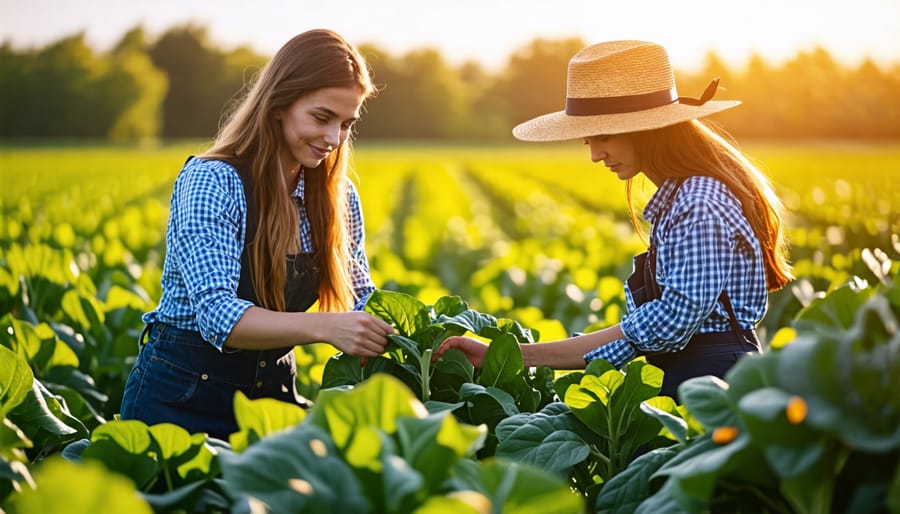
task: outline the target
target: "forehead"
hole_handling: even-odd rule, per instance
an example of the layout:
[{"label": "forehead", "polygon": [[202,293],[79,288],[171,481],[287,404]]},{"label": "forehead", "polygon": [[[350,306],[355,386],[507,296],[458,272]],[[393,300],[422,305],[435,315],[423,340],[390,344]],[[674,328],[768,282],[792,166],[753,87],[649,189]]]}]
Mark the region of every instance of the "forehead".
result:
[{"label": "forehead", "polygon": [[343,118],[358,118],[364,98],[364,93],[361,89],[354,87],[330,87],[316,90],[297,99],[290,108],[313,109],[318,109]]}]

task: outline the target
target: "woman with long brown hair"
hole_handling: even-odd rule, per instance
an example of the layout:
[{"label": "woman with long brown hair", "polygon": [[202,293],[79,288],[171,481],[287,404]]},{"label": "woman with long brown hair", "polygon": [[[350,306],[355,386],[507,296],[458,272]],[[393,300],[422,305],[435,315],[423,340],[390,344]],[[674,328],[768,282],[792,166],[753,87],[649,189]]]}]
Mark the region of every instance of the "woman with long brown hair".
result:
[{"label": "woman with long brown hair", "polygon": [[[264,68],[220,130],[213,146],[202,155],[188,158],[176,180],[171,200],[162,283],[163,293],[157,308],[143,316],[145,326],[137,359],[127,381],[121,409],[122,419],[136,418],[150,424],[169,422],[223,439],[237,429],[232,405],[237,390],[252,398],[269,397],[301,405],[308,403],[296,393],[293,346],[325,341],[343,352],[364,357],[382,354],[391,326],[361,310],[373,286],[364,249],[363,221],[359,195],[346,175],[351,133],[366,100],[374,91],[368,67],[362,56],[338,34],[322,29],[303,32],[286,43]],[[318,302],[315,312],[306,311]]]},{"label": "woman with long brown hair", "polygon": [[[615,326],[559,341],[521,346],[525,367],[544,365],[559,369],[577,369],[600,357],[619,368],[641,354],[665,372],[661,393],[677,399],[678,385],[690,378],[705,375],[723,377],[742,355],[762,351],[755,328],[766,312],[767,292],[779,289],[792,279],[782,228],[782,208],[767,179],[723,132],[698,119],[735,106],[741,102],[711,100],[719,83],[715,79],[699,99],[678,96],[667,53],[660,45],[639,41],[612,41],[589,46],[575,55],[568,64],[566,110],[537,117],[514,128],[514,137],[528,141],[584,140],[593,162],[601,162],[628,185],[629,207],[632,179],[641,173],[658,187],[642,213],[651,226],[648,251],[635,258],[635,270],[625,283],[628,312]],[[451,349],[462,350],[473,364],[480,367],[488,346],[475,339],[455,336],[442,343],[436,357]],[[639,229],[634,209],[630,207],[633,225]]]}]

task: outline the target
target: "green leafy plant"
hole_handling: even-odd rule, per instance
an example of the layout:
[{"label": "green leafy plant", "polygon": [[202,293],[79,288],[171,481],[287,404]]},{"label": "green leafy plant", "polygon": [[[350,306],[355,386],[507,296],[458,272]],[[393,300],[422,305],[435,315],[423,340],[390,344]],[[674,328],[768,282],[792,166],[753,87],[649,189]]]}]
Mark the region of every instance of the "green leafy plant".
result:
[{"label": "green leafy plant", "polygon": [[122,483],[140,492],[141,501],[131,504],[149,506],[156,512],[188,511],[197,512],[252,511],[263,508],[271,512],[429,513],[452,505],[460,512],[503,512],[576,514],[584,511],[584,500],[571,493],[564,481],[533,466],[495,459],[480,461],[472,458],[485,440],[486,427],[462,424],[447,410],[431,414],[407,387],[394,377],[381,373],[356,387],[323,390],[318,402],[309,411],[271,400],[251,400],[239,394],[234,398],[239,430],[230,436],[230,444],[168,424],[148,426],[140,421],[111,421],[94,430],[90,440],[73,443],[63,453],[68,463],[56,456],[37,465],[34,483],[28,494],[14,494],[8,503],[14,507],[40,505],[45,513],[88,511],[65,511],[65,500],[54,494],[40,495],[54,489],[70,490],[59,482],[64,474],[87,473],[78,497],[95,502],[103,486],[97,477],[115,476],[115,497],[110,504],[120,504]]},{"label": "green leafy plant", "polygon": [[[599,486],[624,470],[639,452],[645,452],[656,447],[671,445],[676,437],[667,431],[670,426],[681,434],[687,431],[687,415],[675,405],[671,398],[657,396],[662,382],[662,371],[640,359],[632,361],[623,372],[614,368],[606,361],[600,359],[591,362],[583,372],[572,372],[558,378],[554,384],[559,397],[565,401],[551,403],[538,412],[513,415],[501,421],[495,429],[499,440],[496,455],[523,461],[560,474],[570,480],[573,488],[590,498],[596,495]],[[666,413],[678,422],[663,424],[656,416],[646,413],[647,405]]]},{"label": "green leafy plant", "polygon": [[[536,340],[532,332],[513,320],[501,319],[469,309],[467,304],[458,297],[445,295],[430,308],[414,297],[401,293],[379,290],[372,294],[366,305],[367,311],[392,324],[397,332],[389,337],[390,341],[385,356],[367,360],[364,366],[358,357],[340,354],[329,360],[323,374],[323,389],[357,384],[379,373],[386,373],[396,377],[418,394],[418,398],[432,411],[451,409],[461,421],[473,424],[487,423],[490,432],[489,441],[479,456],[483,457],[492,453],[495,442],[492,430],[500,420],[520,412],[534,412],[553,400],[552,370],[543,366],[532,370],[524,369],[519,343],[532,343]],[[459,351],[452,350],[433,363],[432,354],[448,336],[474,334],[491,341],[481,369],[475,369]]]},{"label": "green leafy plant", "polygon": [[[857,280],[818,299],[801,311],[794,322],[797,337],[781,349],[742,359],[723,381],[708,377],[691,379],[679,391],[686,409],[706,428],[702,434],[681,440],[675,446],[655,450],[638,459],[603,487],[595,505],[599,512],[703,512],[707,511],[805,513],[858,512],[898,512],[900,495],[900,286],[883,274],[876,288]],[[662,419],[665,413],[650,411]]]}]

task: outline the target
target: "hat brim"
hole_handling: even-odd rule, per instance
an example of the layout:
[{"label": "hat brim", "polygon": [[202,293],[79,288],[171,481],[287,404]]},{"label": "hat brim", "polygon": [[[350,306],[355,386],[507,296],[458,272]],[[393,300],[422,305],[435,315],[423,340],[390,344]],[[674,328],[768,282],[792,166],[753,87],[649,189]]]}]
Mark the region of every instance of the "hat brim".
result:
[{"label": "hat brim", "polygon": [[536,117],[513,128],[514,138],[524,141],[559,141],[583,138],[602,134],[607,135],[655,129],[706,116],[740,105],[740,100],[721,100],[709,101],[702,105],[696,106],[676,103],[641,111],[616,114],[607,114],[587,116],[573,116],[561,111]]}]

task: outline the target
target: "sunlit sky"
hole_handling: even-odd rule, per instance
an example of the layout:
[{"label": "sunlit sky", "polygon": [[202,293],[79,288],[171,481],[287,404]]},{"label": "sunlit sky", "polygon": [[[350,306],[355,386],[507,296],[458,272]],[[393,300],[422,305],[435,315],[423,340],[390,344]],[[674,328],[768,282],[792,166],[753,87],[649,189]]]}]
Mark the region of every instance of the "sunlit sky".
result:
[{"label": "sunlit sky", "polygon": [[491,69],[503,66],[511,53],[538,38],[580,37],[588,43],[617,39],[640,39],[658,42],[667,47],[675,68],[688,69],[699,66],[710,49],[735,67],[742,67],[750,55],[755,52],[774,65],[818,46],[824,48],[838,61],[852,66],[870,57],[880,65],[900,64],[900,0],[679,0],[446,0],[438,2],[426,0],[161,0],[0,0],[0,39],[18,49],[39,47],[68,35],[84,32],[90,45],[101,51],[110,48],[129,29],[141,24],[151,38],[178,24],[193,22],[207,28],[211,43],[226,49],[246,45],[269,56],[290,37],[306,29],[324,27],[338,31],[354,44],[371,43],[395,55],[426,47],[437,48],[451,64],[475,59]]}]

